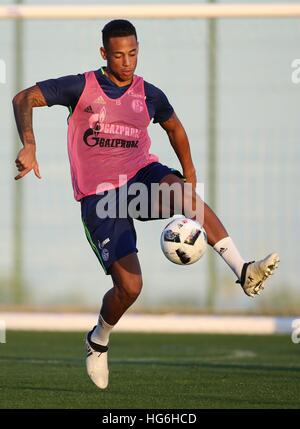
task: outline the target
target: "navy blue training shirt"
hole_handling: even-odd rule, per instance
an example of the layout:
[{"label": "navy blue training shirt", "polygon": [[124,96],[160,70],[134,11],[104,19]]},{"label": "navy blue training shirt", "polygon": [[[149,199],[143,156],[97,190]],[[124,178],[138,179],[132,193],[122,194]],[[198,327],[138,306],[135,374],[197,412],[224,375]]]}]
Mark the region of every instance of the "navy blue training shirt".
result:
[{"label": "navy blue training shirt", "polygon": [[[84,74],[78,74],[76,75],[70,75],[38,82],[37,83],[49,107],[55,105],[60,105],[68,107],[73,112],[82,93],[85,85],[85,78]],[[150,119],[153,119],[154,123],[164,122],[170,118],[174,111],[174,110],[163,91],[148,82],[144,81],[144,86],[147,105]],[[119,87],[105,75],[103,69],[101,68],[94,72],[98,82],[107,96],[113,99],[121,97],[126,91],[130,85]]]}]

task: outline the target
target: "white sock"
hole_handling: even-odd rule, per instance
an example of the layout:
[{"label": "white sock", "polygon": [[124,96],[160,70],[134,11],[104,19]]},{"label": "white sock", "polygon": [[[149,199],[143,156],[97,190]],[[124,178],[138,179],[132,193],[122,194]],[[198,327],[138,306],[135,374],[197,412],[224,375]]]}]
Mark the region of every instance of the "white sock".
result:
[{"label": "white sock", "polygon": [[114,326],[107,323],[107,321],[106,323],[100,313],[98,323],[91,336],[91,340],[97,344],[105,346],[107,346],[109,339],[110,333]]},{"label": "white sock", "polygon": [[242,258],[232,239],[229,236],[222,239],[213,246],[216,251],[225,261],[234,272],[237,276],[240,280],[242,268],[245,262]]}]

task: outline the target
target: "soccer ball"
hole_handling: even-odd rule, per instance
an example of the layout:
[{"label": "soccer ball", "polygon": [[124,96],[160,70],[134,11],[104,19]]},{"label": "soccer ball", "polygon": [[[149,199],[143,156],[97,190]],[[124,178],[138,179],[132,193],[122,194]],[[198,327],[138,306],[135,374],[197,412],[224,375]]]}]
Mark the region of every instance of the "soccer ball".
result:
[{"label": "soccer ball", "polygon": [[177,218],[169,223],[162,232],[161,237],[161,248],[165,256],[173,263],[181,265],[186,265],[193,264],[201,258],[205,252],[207,247],[207,235],[203,227],[196,221],[184,217],[182,218]]}]

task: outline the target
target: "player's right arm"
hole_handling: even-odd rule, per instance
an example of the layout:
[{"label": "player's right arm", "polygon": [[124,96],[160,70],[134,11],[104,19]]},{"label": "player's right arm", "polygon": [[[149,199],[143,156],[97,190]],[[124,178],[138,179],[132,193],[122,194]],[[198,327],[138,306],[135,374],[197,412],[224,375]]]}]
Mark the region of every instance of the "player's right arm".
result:
[{"label": "player's right arm", "polygon": [[23,177],[32,170],[34,170],[35,175],[40,178],[39,167],[36,158],[36,147],[32,124],[32,111],[34,107],[50,106],[58,105],[67,107],[73,112],[84,88],[85,84],[85,77],[83,73],[76,75],[70,75],[38,82],[36,85],[22,91],[15,96],[13,100],[13,104],[16,122],[20,138],[24,146],[17,156],[16,163],[19,173],[15,178],[17,180]]},{"label": "player's right arm", "polygon": [[34,107],[38,107],[47,106],[47,102],[37,84],[18,93],[13,99],[14,114],[19,135],[24,147],[19,152],[15,161],[19,173],[15,178],[16,181],[23,177],[33,169],[36,177],[41,178],[39,167],[36,157],[36,147],[32,121],[32,111]]}]

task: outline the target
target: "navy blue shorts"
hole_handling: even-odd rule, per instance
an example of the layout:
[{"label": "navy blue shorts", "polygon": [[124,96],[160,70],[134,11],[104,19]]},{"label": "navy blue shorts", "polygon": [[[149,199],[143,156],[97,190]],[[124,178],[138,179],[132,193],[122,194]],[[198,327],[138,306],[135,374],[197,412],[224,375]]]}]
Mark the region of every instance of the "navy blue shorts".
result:
[{"label": "navy blue shorts", "polygon": [[[97,205],[102,198],[106,197],[106,201],[111,194],[113,201],[118,203],[120,198],[125,197],[121,190],[127,189],[131,184],[139,182],[145,184],[148,190],[149,200],[149,208],[151,201],[151,184],[160,182],[167,174],[174,174],[182,178],[182,174],[177,170],[168,167],[157,162],[154,162],[139,170],[135,176],[128,181],[126,185],[116,189],[113,192],[107,191],[100,195],[93,195],[85,197],[81,200],[81,214],[86,236],[93,250],[106,274],[110,274],[109,269],[110,265],[115,261],[134,252],[138,252],[136,245],[136,232],[134,226],[133,218],[129,215],[125,218],[121,216],[101,218],[97,215]],[[152,218],[148,215],[146,218],[136,217],[135,219],[144,221],[158,219],[159,217]],[[132,199],[135,195],[131,196],[126,193],[126,204],[129,204]]]}]

